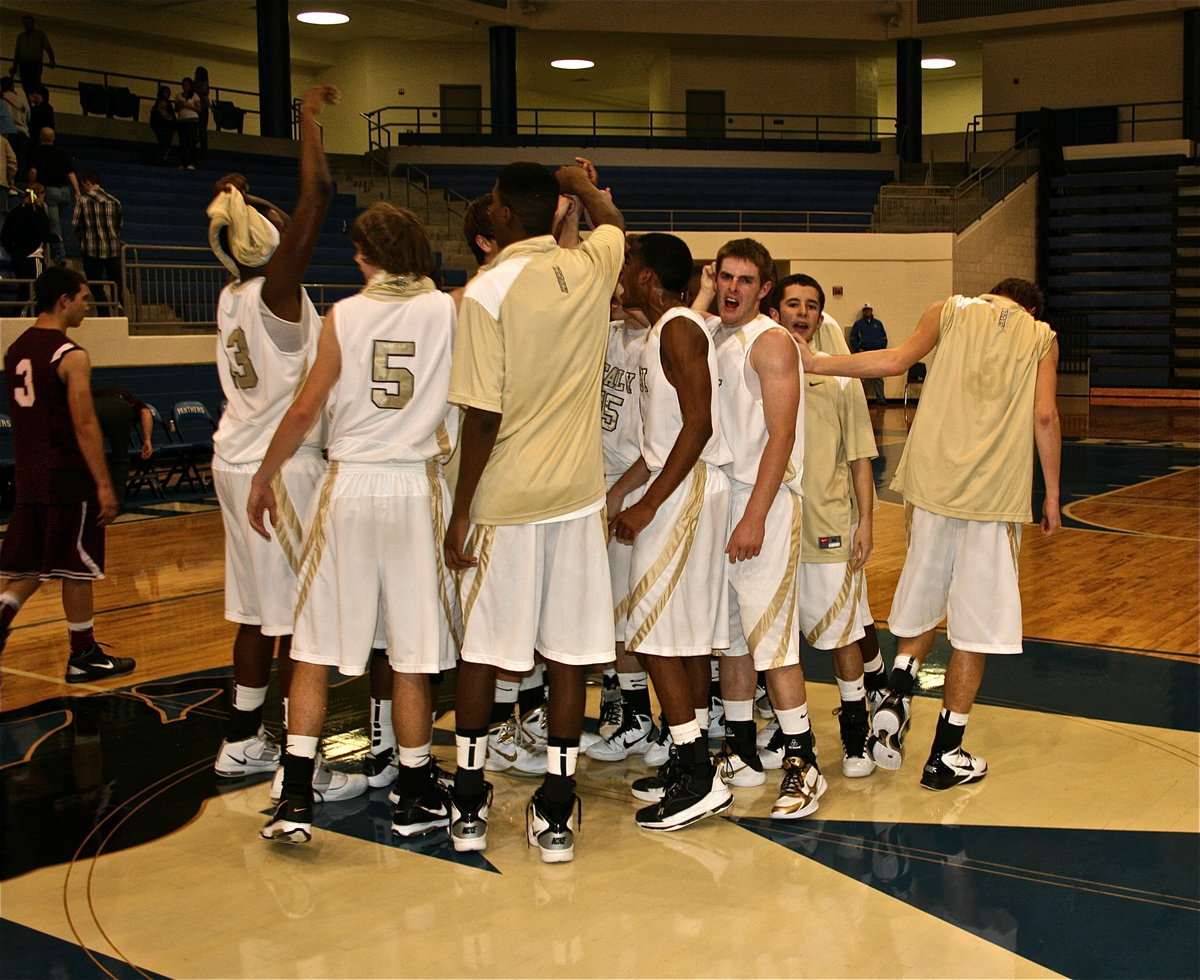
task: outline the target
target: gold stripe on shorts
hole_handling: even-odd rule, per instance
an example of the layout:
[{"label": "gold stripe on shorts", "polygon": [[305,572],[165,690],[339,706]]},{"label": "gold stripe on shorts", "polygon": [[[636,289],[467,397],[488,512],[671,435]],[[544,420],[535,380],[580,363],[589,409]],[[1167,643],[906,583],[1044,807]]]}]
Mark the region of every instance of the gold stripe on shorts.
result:
[{"label": "gold stripe on shorts", "polygon": [[1008,521],[1005,526],[1014,568],[1019,574],[1019,565],[1020,541],[1017,524]]},{"label": "gold stripe on shorts", "polygon": [[435,436],[439,449],[440,461],[444,462],[450,458],[452,450],[449,432],[444,422],[439,424]]},{"label": "gold stripe on shorts", "polygon": [[788,604],[787,614],[779,644],[768,669],[782,666],[786,658],[796,607],[796,588],[801,550],[802,504],[800,498],[789,492],[792,504],[792,512],[790,524],[787,567],[774,596],[758,622],[747,637],[747,644],[752,655],[763,641],[783,607]]},{"label": "gold stripe on shorts", "polygon": [[429,484],[431,508],[431,517],[434,534],[434,547],[440,602],[453,639],[456,647],[461,645],[462,631],[461,617],[456,597],[451,595],[452,578],[445,564],[443,543],[446,532],[441,479],[441,464],[434,460],[428,460],[426,464],[426,472]]},{"label": "gold stripe on shorts", "polygon": [[480,592],[487,569],[496,528],[490,525],[477,525],[468,538],[467,545],[468,551],[474,546],[478,562],[476,566],[470,593],[462,604],[462,628],[464,637],[470,615]]},{"label": "gold stripe on shorts", "polygon": [[911,543],[912,529],[914,513],[914,505],[906,500],[904,506],[904,525],[906,545],[906,549]]},{"label": "gold stripe on shorts", "polygon": [[326,538],[326,521],[329,505],[339,466],[338,461],[330,461],[308,538],[305,543],[300,564],[300,580],[295,616],[298,617],[306,602],[320,562],[323,556]]},{"label": "gold stripe on shorts", "polygon": [[706,463],[697,460],[692,472],[692,479],[681,516],[666,545],[654,563],[631,591],[628,599],[630,611],[648,594],[678,553],[678,559],[664,593],[648,614],[646,619],[627,639],[626,648],[634,652],[646,638],[664,609],[679,581],[696,536],[699,515],[703,506],[707,476]]},{"label": "gold stripe on shorts", "polygon": [[270,487],[276,497],[276,515],[279,523],[274,528],[276,538],[294,574],[299,574],[303,537],[302,523],[288,492],[281,469],[271,478]]},{"label": "gold stripe on shorts", "polygon": [[[845,607],[850,598],[854,583],[854,574],[851,569],[851,561],[846,561],[845,566],[845,574],[841,588],[832,605],[824,616],[807,636],[810,645],[814,644],[824,631],[828,629]],[[837,646],[845,646],[846,642],[839,642]]]}]

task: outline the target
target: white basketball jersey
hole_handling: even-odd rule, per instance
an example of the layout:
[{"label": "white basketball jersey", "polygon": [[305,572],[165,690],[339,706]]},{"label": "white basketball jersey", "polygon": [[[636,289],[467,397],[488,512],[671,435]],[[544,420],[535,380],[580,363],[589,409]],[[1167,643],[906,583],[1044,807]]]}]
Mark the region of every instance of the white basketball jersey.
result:
[{"label": "white basketball jersey", "polygon": [[[749,363],[750,352],[756,340],[771,328],[783,329],[773,320],[761,314],[737,330],[728,330],[718,325],[714,328],[718,339],[717,358],[721,382],[720,391],[722,430],[732,454],[732,465],[725,470],[733,481],[748,485],[755,483],[768,435],[763,411],[762,394],[757,373]],[[798,495],[802,495],[801,482],[803,470],[804,435],[804,388],[802,372],[800,378],[800,400],[798,408],[795,440],[782,483]]]},{"label": "white basketball jersey", "polygon": [[[224,287],[218,302],[216,364],[227,404],[214,437],[215,453],[230,464],[261,462],[278,425],[300,389],[313,360],[321,320],[308,295],[302,290],[302,316],[298,325],[277,317],[264,305],[261,295],[266,279],[260,276]],[[269,334],[267,324],[277,325],[278,335],[295,334],[296,342],[294,350],[281,350]],[[318,423],[307,436],[303,445],[321,447],[324,428]]]},{"label": "white basketball jersey", "polygon": [[702,461],[719,466],[729,461],[729,454],[723,442],[718,391],[719,385],[716,351],[701,315],[684,307],[674,307],[665,312],[649,331],[641,351],[639,366],[640,402],[642,421],[640,432],[640,452],[651,472],[661,470],[678,436],[683,422],[676,390],[666,378],[661,361],[661,331],[666,323],[678,317],[690,320],[703,335],[708,346],[707,358],[711,387],[711,403],[712,435],[699,457]]},{"label": "white basketball jersey", "polygon": [[341,350],[341,373],[326,402],[330,423],[329,460],[364,462],[417,462],[435,459],[445,462],[452,452],[457,427],[449,424],[452,408],[447,401],[451,357],[456,319],[453,299],[447,294],[432,290],[397,297],[358,295],[339,301],[333,308],[332,324]]},{"label": "white basketball jersey", "polygon": [[637,384],[640,356],[647,332],[643,327],[628,327],[625,321],[611,321],[601,393],[601,432],[606,479],[621,476],[640,456],[639,432],[641,427],[640,404],[640,392]]}]

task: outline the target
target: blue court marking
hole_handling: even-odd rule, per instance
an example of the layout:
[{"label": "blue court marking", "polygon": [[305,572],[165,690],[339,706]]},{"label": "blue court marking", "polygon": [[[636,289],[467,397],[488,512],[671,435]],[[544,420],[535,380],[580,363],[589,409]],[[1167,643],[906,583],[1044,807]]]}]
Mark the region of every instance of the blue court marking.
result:
[{"label": "blue court marking", "polygon": [[[1200,964],[1200,835],[1183,833],[1092,830],[815,820],[796,822],[744,817],[728,819],[756,834],[1047,968],[1073,978],[1145,977],[1194,979]],[[973,976],[970,963],[962,963],[962,976]],[[882,941],[877,931],[867,941]]]},{"label": "blue court marking", "polygon": [[76,943],[63,940],[4,918],[0,918],[0,945],[3,949],[3,976],[7,978],[79,978],[88,980],[100,976],[112,977],[118,980],[170,980],[166,976],[130,964],[103,953],[86,951]]},{"label": "blue court marking", "polygon": [[72,713],[66,710],[55,710],[47,713],[0,725],[0,769],[26,761],[33,755],[38,745],[56,732],[65,728],[72,722]]},{"label": "blue court marking", "polygon": [[[1200,731],[1200,664],[1143,655],[1136,652],[1071,645],[1047,640],[1025,638],[1023,656],[990,656],[977,702],[1128,724],[1145,725],[1187,731]],[[940,689],[932,681],[940,683],[950,659],[951,648],[944,631],[939,631],[918,679],[918,694],[922,685],[940,695]],[[810,681],[835,683],[830,652],[815,650],[802,642],[804,673]],[[896,640],[884,627],[878,627],[881,649],[889,663],[896,650]]]}]

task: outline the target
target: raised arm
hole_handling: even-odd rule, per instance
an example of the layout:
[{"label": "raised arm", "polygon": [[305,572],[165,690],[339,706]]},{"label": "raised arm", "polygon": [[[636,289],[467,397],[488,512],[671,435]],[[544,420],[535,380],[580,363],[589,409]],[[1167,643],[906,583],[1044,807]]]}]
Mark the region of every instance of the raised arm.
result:
[{"label": "raised arm", "polygon": [[1061,434],[1060,422],[1056,404],[1058,344],[1056,339],[1050,349],[1039,362],[1035,382],[1034,417],[1034,436],[1045,487],[1041,526],[1044,534],[1050,534],[1061,526],[1060,500]]},{"label": "raised arm", "polygon": [[274,477],[295,452],[321,415],[327,398],[341,371],[341,353],[336,331],[334,314],[332,310],[326,317],[319,337],[317,353],[304,385],[279,424],[258,470],[252,479],[247,506],[247,514],[251,527],[264,538],[271,538],[263,520],[264,511],[268,512],[272,526],[276,524],[276,500],[270,485]]},{"label": "raised arm", "polygon": [[117,515],[118,505],[105,460],[103,437],[96,415],[91,387],[91,365],[87,351],[76,349],[65,354],[60,360],[56,373],[67,386],[68,403],[76,440],[87,467],[95,483],[100,511],[96,522],[102,526],[111,523]]},{"label": "raised arm", "polygon": [[708,340],[702,329],[688,318],[676,317],[663,326],[660,358],[666,377],[675,389],[682,418],[682,426],[658,476],[651,482],[642,498],[610,520],[610,531],[620,542],[631,543],[650,522],[657,511],[690,473],[713,432],[711,413],[711,381],[708,368]]},{"label": "raised arm", "polygon": [[320,85],[309,89],[302,100],[300,108],[301,149],[299,167],[299,195],[285,232],[265,271],[265,282],[262,293],[263,300],[272,313],[283,319],[294,322],[300,320],[301,310],[300,286],[319,237],[332,195],[332,181],[316,118],[325,104],[337,104],[341,96],[334,86]]},{"label": "raised arm", "polygon": [[715,285],[716,263],[712,262],[704,265],[701,270],[701,277],[699,287],[696,295],[691,302],[691,309],[702,314],[709,313],[715,294]]},{"label": "raised arm", "polygon": [[871,351],[864,351],[849,355],[814,357],[806,343],[799,341],[804,371],[809,374],[863,378],[889,377],[903,374],[935,346],[940,334],[940,321],[945,301],[938,301],[930,306],[922,316],[914,333],[897,347]]},{"label": "raised arm", "polygon": [[604,224],[612,224],[624,232],[625,222],[620,211],[613,203],[610,197],[593,184],[586,170],[582,166],[561,167],[556,173],[561,193],[572,194],[580,199],[590,221],[594,227]]},{"label": "raised arm", "polygon": [[765,520],[783,479],[795,441],[800,399],[799,355],[795,344],[782,327],[765,332],[756,340],[750,354],[750,365],[758,375],[762,395],[764,418],[768,437],[764,447],[754,485],[742,517],[732,532],[725,551],[731,563],[756,557],[760,552],[765,534]]}]

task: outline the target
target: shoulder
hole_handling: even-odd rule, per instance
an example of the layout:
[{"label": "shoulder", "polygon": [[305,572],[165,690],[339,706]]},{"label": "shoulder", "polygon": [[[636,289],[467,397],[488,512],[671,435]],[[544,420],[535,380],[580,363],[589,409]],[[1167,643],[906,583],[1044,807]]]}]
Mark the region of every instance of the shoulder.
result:
[{"label": "shoulder", "polygon": [[475,277],[468,283],[463,292],[463,313],[467,312],[472,301],[485,310],[493,319],[498,319],[500,308],[517,278],[532,258],[530,254],[521,254],[510,257],[490,266]]}]

